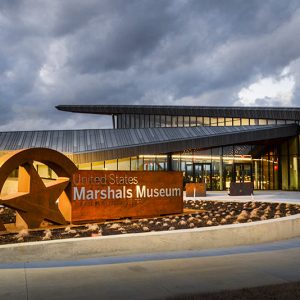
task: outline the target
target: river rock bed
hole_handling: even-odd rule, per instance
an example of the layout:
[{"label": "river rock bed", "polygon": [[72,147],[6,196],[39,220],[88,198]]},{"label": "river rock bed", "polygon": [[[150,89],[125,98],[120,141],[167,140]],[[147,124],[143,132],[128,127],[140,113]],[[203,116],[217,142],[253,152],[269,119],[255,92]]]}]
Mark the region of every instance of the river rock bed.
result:
[{"label": "river rock bed", "polygon": [[[82,225],[33,230],[22,230],[17,233],[2,233],[0,236],[0,244],[5,244],[49,240],[86,237],[94,237],[132,233],[136,233],[158,231],[167,231],[205,227],[252,222],[294,215],[300,213],[300,205],[280,203],[250,202],[243,203],[239,202],[203,201],[193,200],[184,201],[185,213],[178,215],[172,215],[154,218],[128,219],[98,223]],[[2,208],[0,215],[1,220],[13,220],[14,211]]]}]

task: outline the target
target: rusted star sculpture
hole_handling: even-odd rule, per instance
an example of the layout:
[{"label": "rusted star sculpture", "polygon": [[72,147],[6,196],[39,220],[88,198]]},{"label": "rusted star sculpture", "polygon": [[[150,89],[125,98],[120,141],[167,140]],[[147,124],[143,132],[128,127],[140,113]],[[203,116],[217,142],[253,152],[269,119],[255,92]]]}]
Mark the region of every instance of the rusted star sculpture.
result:
[{"label": "rusted star sculpture", "polygon": [[66,224],[65,219],[59,210],[57,201],[60,196],[67,186],[69,182],[69,178],[59,178],[51,183],[45,184],[42,180],[32,164],[27,163],[19,167],[18,189],[17,193],[2,197],[0,203],[17,211],[17,226],[24,225],[23,223],[27,224],[28,228],[38,228],[44,219],[58,224]]},{"label": "rusted star sculpture", "polygon": [[[77,168],[71,161],[62,154],[54,150],[42,148],[37,148],[33,149],[27,149],[19,151],[1,159],[0,166],[0,184],[1,190],[8,175],[17,167],[19,168],[18,183],[18,192],[0,197],[0,204],[13,209],[17,211],[16,220],[16,226],[26,228],[38,228],[44,220],[59,224],[66,224],[69,218],[70,212],[70,205],[67,193],[71,175]],[[54,169],[59,177],[55,180],[46,183],[45,184],[33,165],[34,160],[42,162]],[[4,225],[0,223],[0,231],[5,229]],[[61,203],[58,204],[58,198]]]}]

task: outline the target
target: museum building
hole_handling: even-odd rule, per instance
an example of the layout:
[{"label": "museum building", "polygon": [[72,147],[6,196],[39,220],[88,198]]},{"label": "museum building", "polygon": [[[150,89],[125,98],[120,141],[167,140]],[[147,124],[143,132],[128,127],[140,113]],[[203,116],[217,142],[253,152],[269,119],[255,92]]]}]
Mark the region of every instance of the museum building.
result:
[{"label": "museum building", "polygon": [[[110,115],[112,119],[112,129],[60,130],[28,131],[0,132],[0,151],[4,153],[18,149],[33,147],[45,147],[60,151],[69,157],[82,170],[114,170],[183,171],[183,182],[205,182],[208,190],[224,190],[229,188],[231,182],[254,182],[254,189],[271,190],[300,190],[299,166],[299,136],[300,108],[242,107],[175,106],[121,105],[58,105],[57,109],[65,112]],[[37,165],[38,171],[45,177],[56,177],[50,169]]]}]

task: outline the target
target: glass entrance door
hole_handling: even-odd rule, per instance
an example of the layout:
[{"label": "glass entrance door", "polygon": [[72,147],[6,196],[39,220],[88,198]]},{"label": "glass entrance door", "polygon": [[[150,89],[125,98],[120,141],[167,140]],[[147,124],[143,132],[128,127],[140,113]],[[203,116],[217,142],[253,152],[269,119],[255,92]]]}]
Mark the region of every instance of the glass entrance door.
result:
[{"label": "glass entrance door", "polygon": [[224,187],[227,191],[230,187],[230,183],[232,182],[233,178],[233,165],[231,164],[224,163],[223,170],[223,189]]},{"label": "glass entrance door", "polygon": [[186,183],[190,182],[201,183],[206,183],[206,186],[207,190],[211,190],[212,172],[212,167],[210,163],[190,163],[185,165],[185,175],[184,182]]},{"label": "glass entrance door", "polygon": [[194,163],[194,182],[205,183],[206,183],[206,187],[208,190],[211,189],[211,174],[212,176],[211,169],[211,164],[209,163]]},{"label": "glass entrance door", "polygon": [[235,182],[251,182],[252,180],[252,165],[247,163],[235,163],[234,166],[234,170]]},{"label": "glass entrance door", "polygon": [[186,164],[185,169],[185,182],[192,182],[194,181],[193,168],[193,164]]}]

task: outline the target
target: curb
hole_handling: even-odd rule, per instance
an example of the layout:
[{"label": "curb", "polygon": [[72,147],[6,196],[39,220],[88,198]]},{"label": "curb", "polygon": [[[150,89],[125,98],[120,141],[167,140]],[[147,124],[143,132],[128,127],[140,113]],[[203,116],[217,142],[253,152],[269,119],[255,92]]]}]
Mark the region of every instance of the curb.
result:
[{"label": "curb", "polygon": [[62,260],[76,260],[86,258],[116,256],[138,254],[146,254],[158,252],[164,252],[194,250],[199,250],[265,243],[298,237],[300,236],[300,214],[292,216],[269,220],[238,224],[216,226],[205,228],[190,229],[162,232],[155,232],[132,234],[126,234],[114,236],[91,237],[85,238],[75,238],[63,240],[56,240],[40,242],[32,242],[20,244],[12,244],[0,246],[0,263],[32,262],[37,261]]}]

